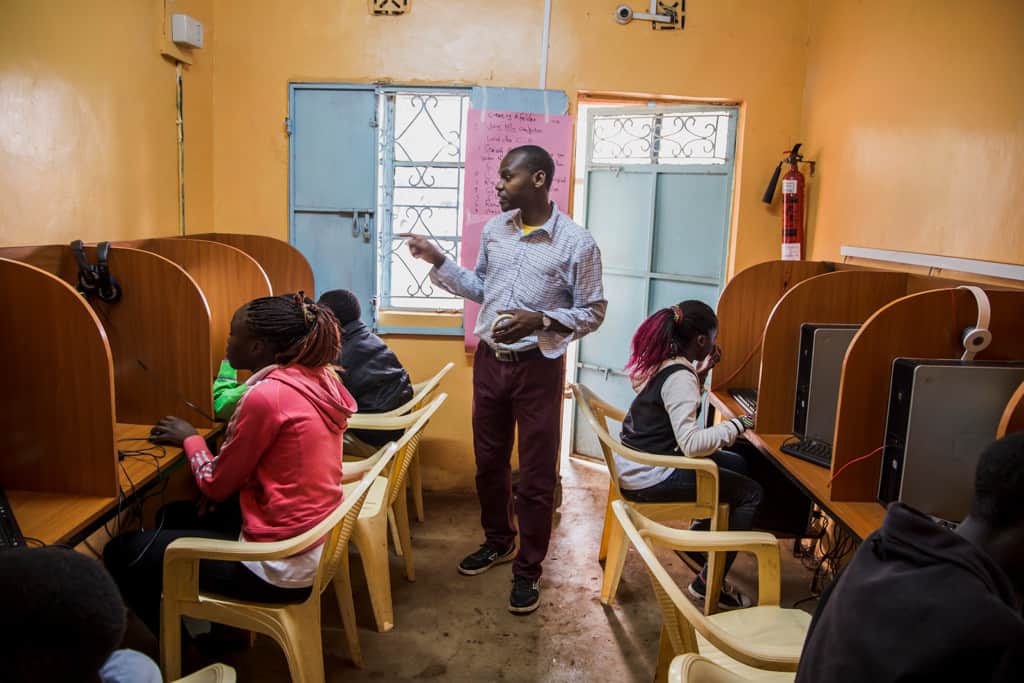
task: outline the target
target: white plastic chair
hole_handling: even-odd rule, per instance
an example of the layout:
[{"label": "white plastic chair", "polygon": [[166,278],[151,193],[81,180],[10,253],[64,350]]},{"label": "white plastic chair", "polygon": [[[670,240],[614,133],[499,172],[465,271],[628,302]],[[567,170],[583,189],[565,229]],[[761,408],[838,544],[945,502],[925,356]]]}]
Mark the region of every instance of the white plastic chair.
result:
[{"label": "white plastic chair", "polygon": [[[311,529],[288,540],[273,542],[246,542],[193,538],[176,539],[165,550],[160,643],[162,668],[166,678],[175,679],[181,674],[181,616],[189,616],[266,634],[275,640],[284,651],[294,683],[323,683],[325,677],[321,630],[320,594],[333,579],[337,588],[340,579],[335,574],[347,553],[348,542],[368,494],[377,477],[392,461],[399,448],[393,443],[386,447],[363,481],[346,491],[342,502],[323,520]],[[265,604],[245,602],[201,591],[198,584],[200,560],[255,561],[287,558],[308,548],[325,538],[320,561],[310,595],[304,602],[295,604]],[[345,619],[346,611],[341,611],[354,662],[360,658],[355,631],[354,611],[349,604],[351,623]],[[347,561],[341,582],[348,583]]]}]

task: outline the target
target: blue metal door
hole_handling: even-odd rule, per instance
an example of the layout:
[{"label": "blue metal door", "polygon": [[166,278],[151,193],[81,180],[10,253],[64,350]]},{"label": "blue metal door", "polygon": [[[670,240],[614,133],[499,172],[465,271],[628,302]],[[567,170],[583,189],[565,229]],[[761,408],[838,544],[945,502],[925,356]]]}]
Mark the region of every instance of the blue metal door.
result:
[{"label": "blue metal door", "polygon": [[307,258],[313,270],[318,294],[343,287],[356,293],[362,304],[363,321],[370,326],[374,324],[377,253],[377,227],[376,220],[378,151],[376,90],[342,85],[292,84],[290,88],[290,240]]},{"label": "blue metal door", "polygon": [[[585,222],[601,248],[604,268],[604,289],[609,302],[606,320],[597,332],[580,341],[575,380],[588,386],[604,399],[625,410],[635,396],[623,369],[627,362],[632,335],[643,320],[654,311],[686,299],[699,299],[715,307],[724,282],[732,201],[736,108],[688,106],[684,107],[594,108],[589,111],[586,159]],[[577,412],[574,430],[574,452],[601,458],[596,438]]]}]

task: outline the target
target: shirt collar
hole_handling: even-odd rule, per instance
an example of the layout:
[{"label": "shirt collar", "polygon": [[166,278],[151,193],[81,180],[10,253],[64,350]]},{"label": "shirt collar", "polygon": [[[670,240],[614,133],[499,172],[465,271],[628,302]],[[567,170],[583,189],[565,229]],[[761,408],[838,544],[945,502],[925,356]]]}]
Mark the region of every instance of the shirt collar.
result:
[{"label": "shirt collar", "polygon": [[674,364],[684,365],[695,371],[696,371],[696,363],[682,356],[678,356],[667,359],[659,366],[658,371],[660,371]]},{"label": "shirt collar", "polygon": [[[551,214],[547,221],[542,226],[537,226],[535,231],[531,234],[542,231],[546,232],[553,237],[555,228],[560,213],[556,203],[552,200],[550,203],[552,209]],[[509,220],[509,224],[516,228],[521,234],[523,226],[521,210],[517,209],[512,214]]]}]

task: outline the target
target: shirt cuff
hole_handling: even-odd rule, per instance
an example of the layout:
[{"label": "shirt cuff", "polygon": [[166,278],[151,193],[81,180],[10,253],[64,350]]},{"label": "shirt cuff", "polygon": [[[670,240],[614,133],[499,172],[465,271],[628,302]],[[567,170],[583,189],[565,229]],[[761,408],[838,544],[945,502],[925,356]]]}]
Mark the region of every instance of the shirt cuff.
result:
[{"label": "shirt cuff", "polygon": [[446,282],[451,282],[457,278],[459,267],[451,257],[446,256],[444,262],[439,266],[433,266],[429,274],[436,276],[439,281]]}]

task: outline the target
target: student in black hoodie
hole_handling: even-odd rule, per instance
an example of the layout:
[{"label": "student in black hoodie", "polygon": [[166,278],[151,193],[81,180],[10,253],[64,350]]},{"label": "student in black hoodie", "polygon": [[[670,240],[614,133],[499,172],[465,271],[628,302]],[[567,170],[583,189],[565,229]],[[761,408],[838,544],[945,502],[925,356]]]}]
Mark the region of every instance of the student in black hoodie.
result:
[{"label": "student in black hoodie", "polygon": [[953,532],[903,504],[891,504],[881,529],[867,537],[836,582],[823,594],[809,629],[796,678],[797,682],[994,681],[1024,681],[1024,628],[1020,600],[1024,590],[1024,431],[992,443],[981,455],[976,472],[974,501],[970,514]]},{"label": "student in black hoodie", "polygon": [[[359,413],[369,414],[387,412],[401,406],[413,397],[413,389],[408,375],[396,356],[379,337],[371,332],[361,320],[361,307],[355,294],[347,290],[332,290],[322,294],[318,303],[331,309],[341,326],[342,348],[340,360],[342,382],[356,400]],[[368,457],[385,444],[400,437],[403,431],[390,431],[347,429],[344,438],[344,456]]]}]

